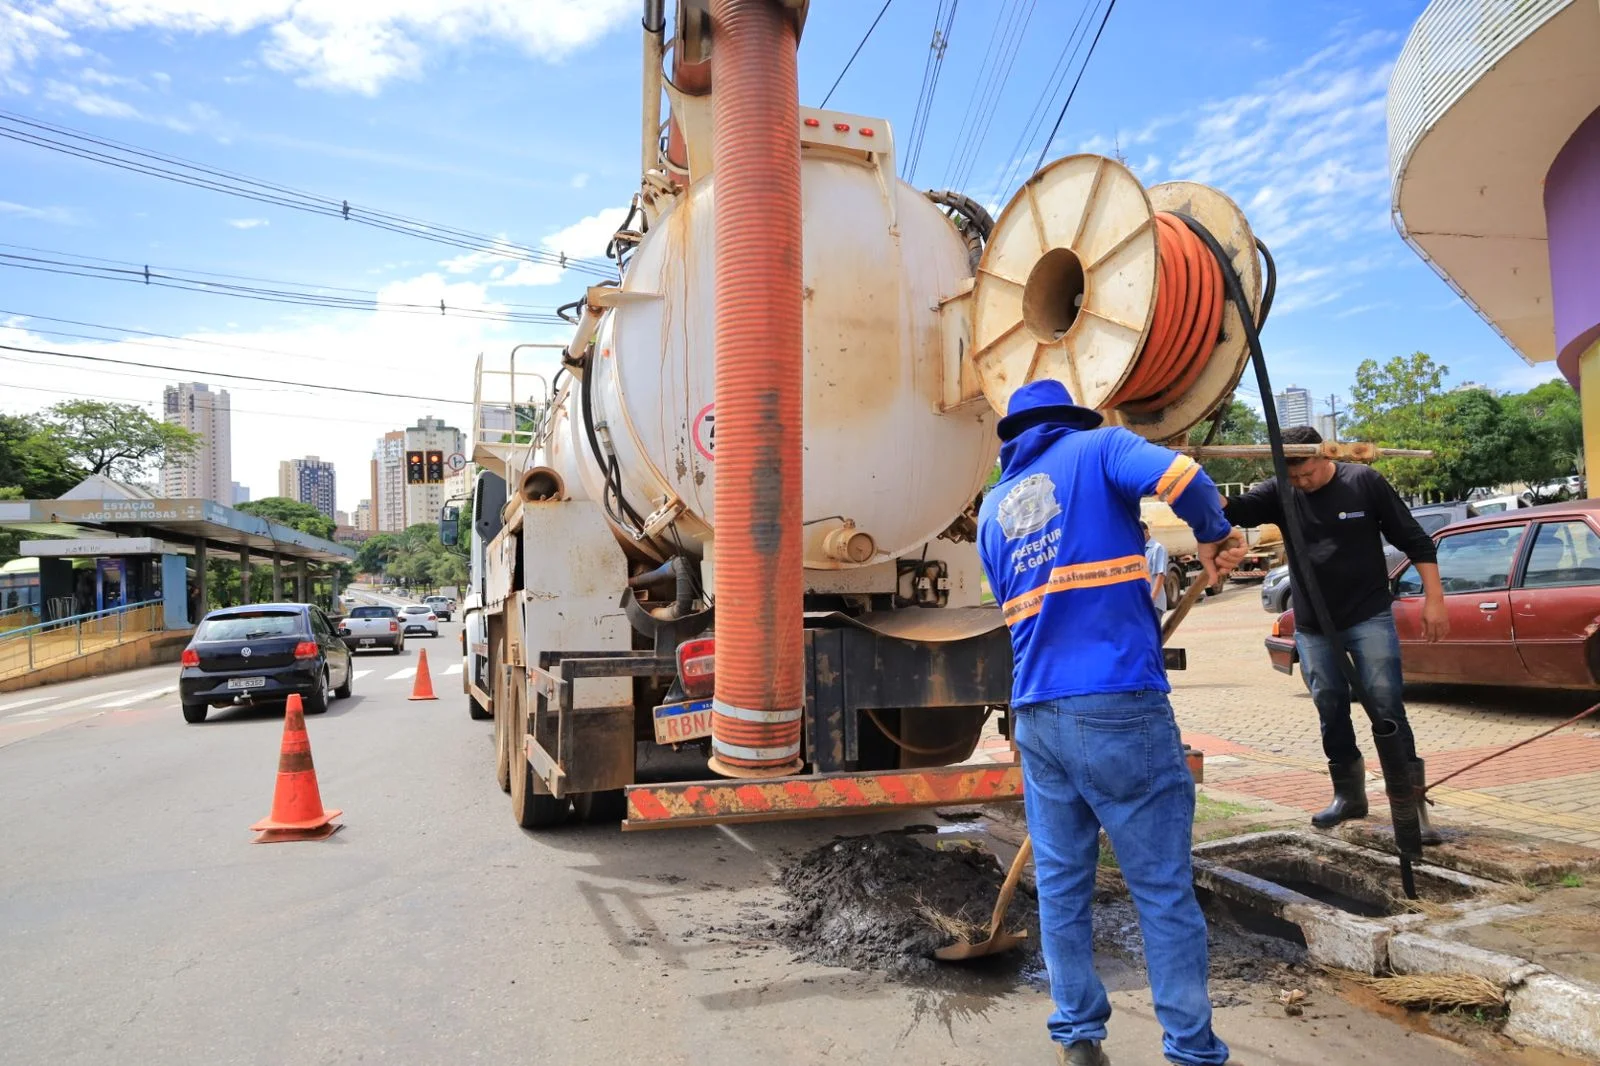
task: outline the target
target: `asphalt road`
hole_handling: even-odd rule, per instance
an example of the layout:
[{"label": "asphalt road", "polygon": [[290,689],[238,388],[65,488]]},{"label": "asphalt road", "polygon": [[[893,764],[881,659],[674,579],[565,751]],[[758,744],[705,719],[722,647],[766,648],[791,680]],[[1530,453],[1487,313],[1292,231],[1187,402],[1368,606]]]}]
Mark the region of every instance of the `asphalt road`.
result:
[{"label": "asphalt road", "polygon": [[[345,829],[324,842],[253,846],[248,826],[269,812],[282,725],[281,710],[218,710],[202,725],[183,724],[173,691],[175,666],[0,696],[0,1062],[23,1064],[519,1063],[732,1066],[870,1062],[934,1064],[1049,1063],[1046,998],[1030,987],[995,992],[960,980],[943,989],[916,989],[867,975],[795,962],[787,952],[724,930],[779,905],[771,873],[785,855],[840,834],[887,827],[891,821],[813,822],[623,835],[613,827],[574,826],[538,835],[517,830],[493,775],[490,723],[469,721],[460,689],[457,624],[445,624],[440,640],[410,640],[404,657],[360,656],[354,696],[307,720],[324,802],[344,810]],[[1262,1004],[1223,1009],[1218,1025],[1243,1064],[1396,1063],[1418,1066],[1485,1061],[1361,1012],[1330,996],[1300,1020]],[[1160,1062],[1159,1038],[1143,988],[1119,991],[1110,1048],[1119,1066]],[[438,701],[408,701],[417,657],[427,650]]]}]

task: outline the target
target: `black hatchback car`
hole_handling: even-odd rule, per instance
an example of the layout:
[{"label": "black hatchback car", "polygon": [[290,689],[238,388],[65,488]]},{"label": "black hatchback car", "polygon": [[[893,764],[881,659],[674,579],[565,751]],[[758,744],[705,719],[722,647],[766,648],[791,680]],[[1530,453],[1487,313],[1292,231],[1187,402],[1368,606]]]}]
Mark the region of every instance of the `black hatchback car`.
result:
[{"label": "black hatchback car", "polygon": [[206,614],[181,657],[179,692],[184,719],[190,723],[204,722],[210,707],[280,701],[295,693],[302,695],[306,714],[325,712],[332,698],[352,695],[352,655],[318,606],[298,603],[269,603],[226,608]]}]

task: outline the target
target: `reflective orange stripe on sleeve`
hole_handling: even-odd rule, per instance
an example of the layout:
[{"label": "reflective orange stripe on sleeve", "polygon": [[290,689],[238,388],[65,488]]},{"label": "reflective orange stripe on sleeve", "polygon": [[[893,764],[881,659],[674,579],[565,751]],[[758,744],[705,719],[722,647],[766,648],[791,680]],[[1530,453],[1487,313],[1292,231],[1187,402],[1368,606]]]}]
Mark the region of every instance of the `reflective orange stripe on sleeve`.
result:
[{"label": "reflective orange stripe on sleeve", "polygon": [[1199,463],[1187,456],[1178,455],[1156,484],[1156,495],[1161,501],[1169,504],[1180,495],[1194,479],[1200,469]]},{"label": "reflective orange stripe on sleeve", "polygon": [[1102,586],[1132,581],[1147,580],[1146,559],[1141,555],[1131,555],[1115,559],[1070,565],[1053,569],[1045,583],[1006,602],[1003,607],[1003,616],[1008,626],[1039,613],[1046,595],[1054,592]]}]

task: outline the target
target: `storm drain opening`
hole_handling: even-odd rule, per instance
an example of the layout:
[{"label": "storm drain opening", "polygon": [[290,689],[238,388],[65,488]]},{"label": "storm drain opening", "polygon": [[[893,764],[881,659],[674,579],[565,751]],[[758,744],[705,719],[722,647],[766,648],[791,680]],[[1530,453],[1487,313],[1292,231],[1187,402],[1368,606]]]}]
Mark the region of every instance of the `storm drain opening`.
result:
[{"label": "storm drain opening", "polygon": [[[1425,913],[1472,899],[1493,886],[1448,870],[1420,865],[1415,870],[1418,901],[1407,901],[1401,892],[1398,862],[1391,856],[1329,838],[1304,833],[1275,832],[1219,841],[1196,848],[1196,858],[1264,883],[1275,904],[1310,900],[1360,918],[1380,920],[1418,911]],[[1198,870],[1197,883],[1238,900],[1239,894],[1216,882],[1217,876]]]}]

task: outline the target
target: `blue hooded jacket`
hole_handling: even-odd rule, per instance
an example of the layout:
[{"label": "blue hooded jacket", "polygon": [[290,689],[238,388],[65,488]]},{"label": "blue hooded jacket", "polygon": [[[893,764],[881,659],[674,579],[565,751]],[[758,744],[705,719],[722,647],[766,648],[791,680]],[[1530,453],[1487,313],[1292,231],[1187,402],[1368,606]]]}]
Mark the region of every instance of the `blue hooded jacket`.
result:
[{"label": "blue hooded jacket", "polygon": [[1079,428],[1099,421],[1086,409],[1053,407],[1093,416],[1072,422],[1031,420],[1017,410],[1023,393],[1048,383],[1065,396],[1062,386],[1052,382],[1026,386],[1013,397],[1010,416],[1000,424],[1003,439],[1011,422],[1015,433],[1001,448],[1002,478],[984,499],[979,516],[979,551],[990,587],[1004,612],[1014,651],[1013,707],[1074,695],[1145,690],[1169,691],[1160,644],[1158,613],[1153,606],[1140,523],[1140,498],[1152,495],[1168,503],[1204,543],[1224,539],[1230,532],[1215,485],[1194,460],[1149,442],[1124,428]]}]

